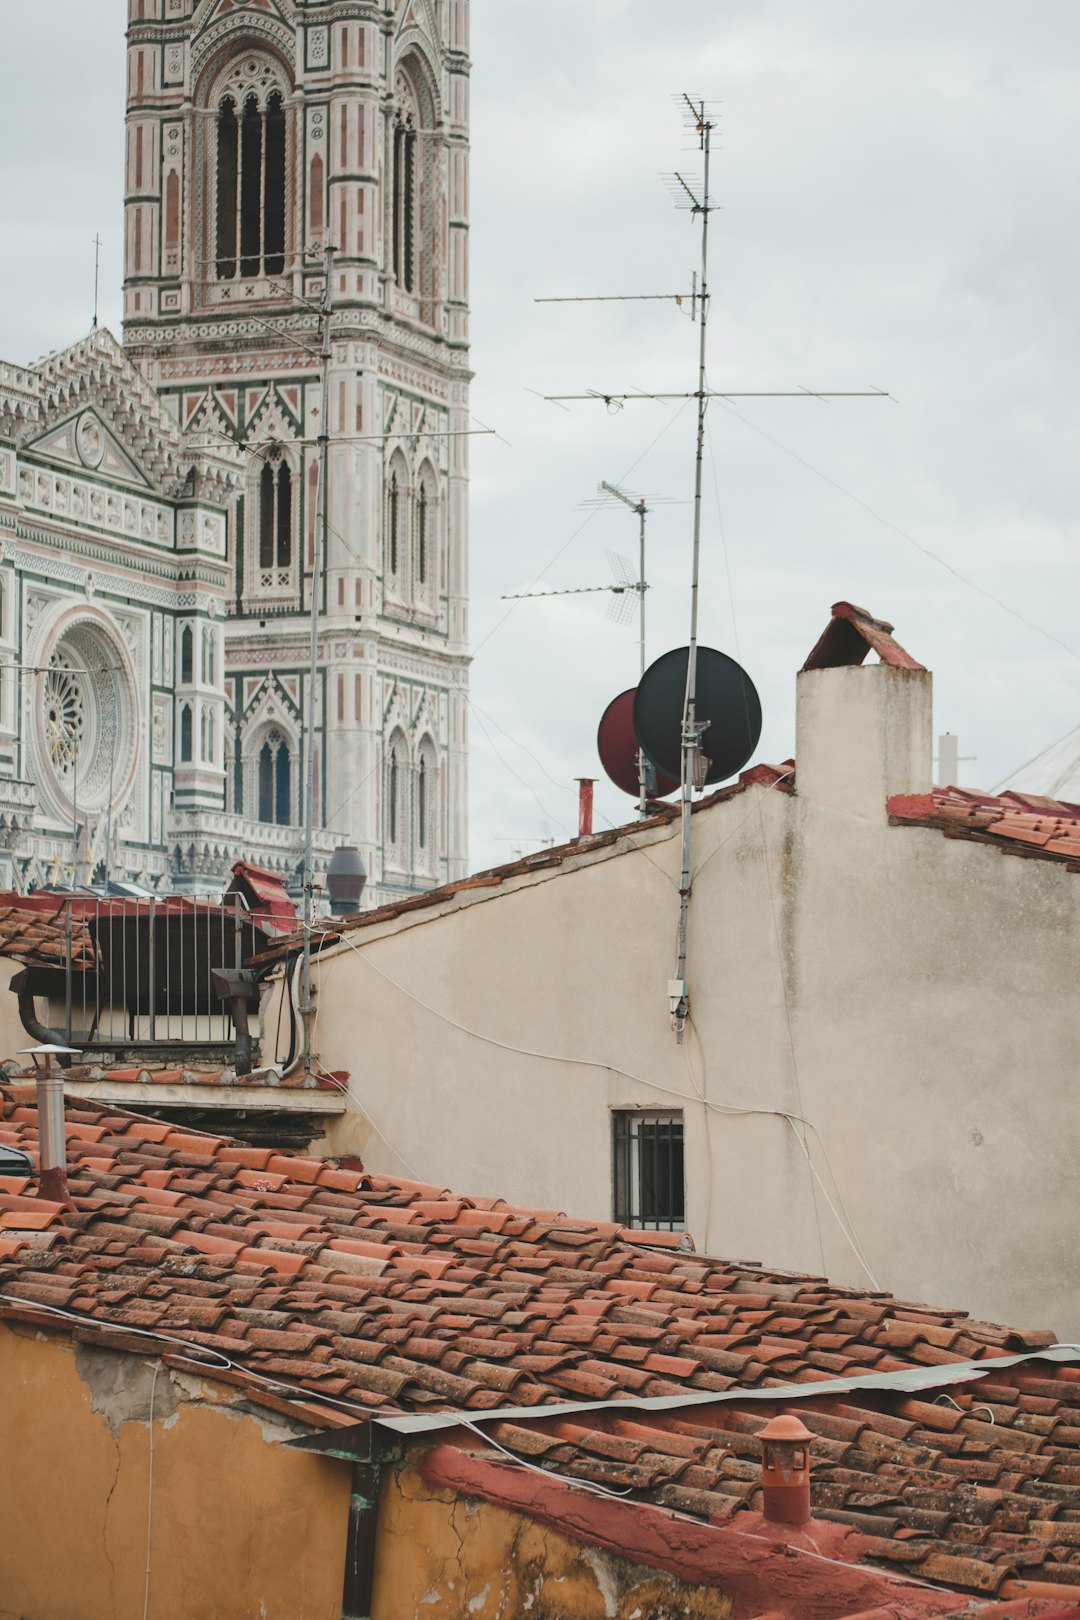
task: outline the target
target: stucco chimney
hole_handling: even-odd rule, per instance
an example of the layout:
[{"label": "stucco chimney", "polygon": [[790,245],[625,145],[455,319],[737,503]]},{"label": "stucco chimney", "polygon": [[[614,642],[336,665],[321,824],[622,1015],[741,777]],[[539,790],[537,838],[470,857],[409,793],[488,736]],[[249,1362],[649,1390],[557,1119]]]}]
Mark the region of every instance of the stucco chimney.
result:
[{"label": "stucco chimney", "polygon": [[[845,602],[833,607],[833,619],[797,678],[796,761],[798,796],[815,804],[872,821],[887,821],[887,800],[891,795],[928,793],[933,781],[932,675],[892,639],[892,626]],[[861,661],[872,649],[880,655],[880,663],[865,666]]]}]

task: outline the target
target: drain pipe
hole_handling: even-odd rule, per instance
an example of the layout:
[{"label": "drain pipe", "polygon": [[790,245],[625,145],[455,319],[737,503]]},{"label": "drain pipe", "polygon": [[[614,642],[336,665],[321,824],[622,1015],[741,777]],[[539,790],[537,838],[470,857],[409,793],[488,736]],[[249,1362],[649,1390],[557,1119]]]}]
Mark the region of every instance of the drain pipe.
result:
[{"label": "drain pipe", "polygon": [[31,1056],[36,1074],[39,1158],[39,1198],[71,1207],[67,1175],[63,1072],[52,1063],[55,1057],[79,1055],[77,1049],[53,1044],[46,1044],[19,1054]]}]

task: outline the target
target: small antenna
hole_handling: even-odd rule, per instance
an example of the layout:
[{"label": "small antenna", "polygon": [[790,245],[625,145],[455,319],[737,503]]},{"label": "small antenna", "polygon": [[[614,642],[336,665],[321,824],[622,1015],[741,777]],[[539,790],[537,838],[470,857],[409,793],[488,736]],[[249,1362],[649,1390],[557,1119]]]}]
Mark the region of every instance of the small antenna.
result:
[{"label": "small antenna", "polygon": [[99,235],[95,235],[93,242],[95,250],[94,287],[92,330],[96,330],[98,326],[100,255],[101,240]]}]

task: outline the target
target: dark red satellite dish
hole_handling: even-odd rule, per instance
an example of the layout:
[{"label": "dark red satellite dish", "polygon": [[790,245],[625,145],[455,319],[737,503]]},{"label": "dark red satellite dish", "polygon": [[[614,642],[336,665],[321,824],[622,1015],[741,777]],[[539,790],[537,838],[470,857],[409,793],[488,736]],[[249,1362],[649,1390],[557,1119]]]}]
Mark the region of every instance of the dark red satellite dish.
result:
[{"label": "dark red satellite dish", "polygon": [[[639,747],[633,724],[633,705],[636,689],[629,689],[618,696],[607,706],[598,728],[597,745],[602,765],[609,779],[622,791],[635,798],[639,797],[638,753]],[[679,780],[657,771],[655,786],[649,785],[649,797],[664,797],[679,788]]]},{"label": "dark red satellite dish", "polygon": [[[759,697],[751,679],[736,661],[713,648],[698,646],[696,670],[696,713],[699,721],[708,722],[700,745],[709,762],[706,784],[716,784],[735,776],[751,758],[761,735],[762,715]],[[689,649],[685,647],[671,651],[654,662],[642,677],[633,700],[633,725],[637,742],[658,770],[681,779],[681,738]]]}]

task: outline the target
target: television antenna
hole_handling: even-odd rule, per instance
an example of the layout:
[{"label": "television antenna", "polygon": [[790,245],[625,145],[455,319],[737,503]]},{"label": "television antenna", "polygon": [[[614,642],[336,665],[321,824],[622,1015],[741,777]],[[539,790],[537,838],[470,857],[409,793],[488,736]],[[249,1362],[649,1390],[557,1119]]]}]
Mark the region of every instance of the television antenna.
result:
[{"label": "television antenna", "polygon": [[[646,616],[645,595],[648,589],[645,564],[646,518],[651,508],[644,496],[635,499],[617,485],[602,480],[597,491],[598,498],[588,504],[597,507],[610,504],[612,499],[621,503],[637,516],[639,523],[639,560],[636,572],[629,558],[609,550],[605,553],[614,577],[614,584],[504,594],[500,600],[528,600],[581,594],[610,593],[612,598],[607,610],[607,618],[620,625],[629,625],[634,615],[634,598],[637,598],[639,625],[639,653],[640,675],[644,674],[646,666]],[[639,749],[638,762],[639,790],[639,814],[647,815],[648,783],[648,761]]]},{"label": "television antenna", "polygon": [[[692,792],[705,781],[709,762],[701,747],[704,726],[697,720],[698,619],[705,427],[708,404],[712,398],[802,398],[826,401],[835,398],[889,398],[887,391],[874,387],[863,390],[721,390],[707,385],[707,337],[710,296],[708,284],[709,223],[716,206],[712,201],[711,180],[712,139],[716,121],[707,103],[683,93],[678,99],[686,125],[703,157],[702,181],[692,183],[679,171],[667,178],[677,207],[701,225],[700,270],[692,282],[691,316],[699,326],[697,387],[680,393],[589,389],[583,393],[542,395],[547,401],[562,406],[575,401],[599,401],[614,415],[630,403],[648,399],[659,401],[696,399],[697,405],[694,506],[691,562],[690,629],[681,734],[681,873],[676,975],[667,988],[676,1041],[683,1042],[689,1009],[687,950],[691,878],[691,828]],[[593,302],[655,300],[663,297],[681,307],[686,297],[682,292],[663,295],[595,295],[535,300],[539,302]]]}]

